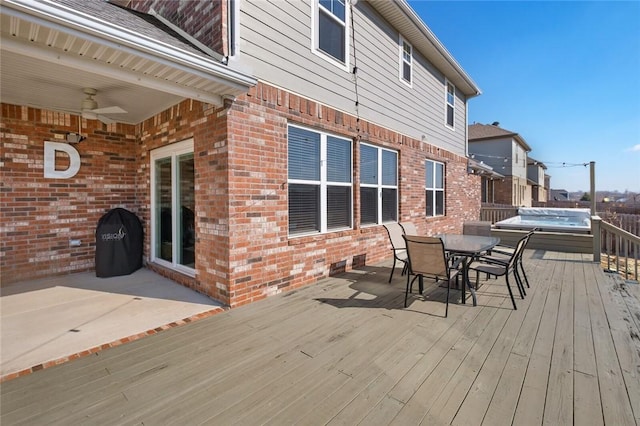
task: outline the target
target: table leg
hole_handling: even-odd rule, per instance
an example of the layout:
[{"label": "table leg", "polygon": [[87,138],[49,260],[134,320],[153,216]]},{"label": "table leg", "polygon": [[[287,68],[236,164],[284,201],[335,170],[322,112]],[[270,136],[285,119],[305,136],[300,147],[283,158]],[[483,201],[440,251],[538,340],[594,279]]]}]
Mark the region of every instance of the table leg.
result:
[{"label": "table leg", "polygon": [[462,303],[466,305],[466,288],[469,288],[470,294],[471,292],[472,298],[473,306],[477,306],[477,298],[475,290],[473,285],[471,285],[469,278],[468,258],[466,255],[463,260],[463,273],[462,296]]}]

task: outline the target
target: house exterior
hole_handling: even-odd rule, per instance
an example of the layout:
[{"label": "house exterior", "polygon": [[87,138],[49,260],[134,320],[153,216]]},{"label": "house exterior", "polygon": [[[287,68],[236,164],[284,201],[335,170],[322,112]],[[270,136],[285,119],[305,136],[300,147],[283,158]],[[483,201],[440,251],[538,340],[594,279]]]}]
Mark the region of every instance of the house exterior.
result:
[{"label": "house exterior", "polygon": [[462,222],[479,217],[480,177],[467,171],[467,102],[481,91],[405,1],[361,1],[356,4],[337,1],[198,1],[118,1],[52,0],[33,4],[24,0],[2,0],[2,231],[1,262],[3,283],[94,269],[95,227],[100,217],[114,207],[124,207],[139,216],[144,226],[144,266],[233,307],[314,282],[319,278],[391,257],[383,222],[411,221],[425,234],[460,231]]},{"label": "house exterior", "polygon": [[549,201],[570,201],[569,193],[567,190],[563,189],[550,189],[549,194]]},{"label": "house exterior", "polygon": [[532,202],[541,203],[546,203],[548,199],[549,177],[545,172],[547,168],[545,164],[528,156],[527,165],[527,180],[531,188]]},{"label": "house exterior", "polygon": [[[499,123],[490,124],[484,124],[476,123],[469,125],[469,155],[477,161],[481,161],[491,167],[496,172],[504,175],[504,179],[494,179],[492,183],[493,187],[493,203],[517,206],[531,206],[531,187],[527,181],[527,154],[531,149],[523,137],[515,132],[499,127]],[[483,182],[483,186],[488,185]]]}]

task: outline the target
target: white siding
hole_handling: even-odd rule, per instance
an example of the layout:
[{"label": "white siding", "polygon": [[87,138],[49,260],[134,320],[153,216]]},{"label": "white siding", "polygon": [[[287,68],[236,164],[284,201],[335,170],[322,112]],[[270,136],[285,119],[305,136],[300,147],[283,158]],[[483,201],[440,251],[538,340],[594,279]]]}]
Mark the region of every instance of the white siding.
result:
[{"label": "white siding", "polygon": [[[458,154],[465,155],[466,123],[466,100],[460,91],[456,90],[455,131],[445,127],[445,76],[414,48],[413,69],[413,89],[399,81],[398,41],[399,33],[365,2],[359,2],[354,8],[355,46],[351,43],[350,67],[358,66],[359,115],[363,119],[421,140],[424,135],[426,141]],[[240,23],[240,52],[234,65],[253,74],[262,81],[296,93],[350,114],[356,115],[356,88],[353,75],[312,52],[311,13],[312,1],[294,0],[285,1],[243,0],[241,4]]]}]

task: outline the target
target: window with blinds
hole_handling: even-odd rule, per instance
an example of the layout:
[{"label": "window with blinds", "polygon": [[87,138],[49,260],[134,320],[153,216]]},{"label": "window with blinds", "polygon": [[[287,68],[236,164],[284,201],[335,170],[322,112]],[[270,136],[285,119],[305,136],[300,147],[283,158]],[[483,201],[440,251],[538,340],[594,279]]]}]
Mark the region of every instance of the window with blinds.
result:
[{"label": "window with blinds", "polygon": [[348,34],[349,8],[344,0],[314,0],[313,5],[313,16],[312,27],[314,34],[312,51],[322,57],[346,69],[349,61],[348,54],[349,39]]},{"label": "window with blinds", "polygon": [[290,125],[288,129],[288,158],[289,234],[293,235],[317,233],[323,233],[352,227],[352,144],[351,140],[296,126]]},{"label": "window with blinds", "polygon": [[360,146],[360,207],[361,215],[360,220],[362,225],[371,225],[391,221],[397,221],[398,213],[398,175],[397,152],[363,143]]}]

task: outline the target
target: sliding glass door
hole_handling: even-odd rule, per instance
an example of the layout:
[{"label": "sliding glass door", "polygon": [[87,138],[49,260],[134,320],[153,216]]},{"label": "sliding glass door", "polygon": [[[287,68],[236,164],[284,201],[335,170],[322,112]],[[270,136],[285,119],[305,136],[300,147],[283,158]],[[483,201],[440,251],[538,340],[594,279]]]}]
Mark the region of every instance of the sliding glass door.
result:
[{"label": "sliding glass door", "polygon": [[152,261],[190,274],[194,274],[195,260],[195,181],[193,147],[193,141],[189,140],[157,149],[151,152],[152,236]]}]

